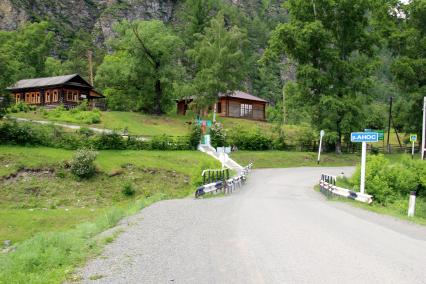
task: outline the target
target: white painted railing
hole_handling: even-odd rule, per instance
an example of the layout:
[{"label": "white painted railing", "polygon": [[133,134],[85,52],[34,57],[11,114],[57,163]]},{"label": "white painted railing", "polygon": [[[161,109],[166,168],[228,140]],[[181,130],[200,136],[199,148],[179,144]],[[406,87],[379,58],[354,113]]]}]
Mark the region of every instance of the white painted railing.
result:
[{"label": "white painted railing", "polygon": [[222,192],[226,194],[229,194],[242,187],[246,181],[249,173],[253,165],[251,162],[249,165],[245,167],[241,170],[240,174],[235,177],[230,178],[200,186],[195,193],[195,197],[197,198],[204,195],[208,193],[217,193]]},{"label": "white painted railing", "polygon": [[373,202],[373,196],[366,194],[364,194],[347,189],[336,186],[336,177],[330,175],[322,174],[319,183],[321,192],[328,196],[339,196],[370,204]]}]

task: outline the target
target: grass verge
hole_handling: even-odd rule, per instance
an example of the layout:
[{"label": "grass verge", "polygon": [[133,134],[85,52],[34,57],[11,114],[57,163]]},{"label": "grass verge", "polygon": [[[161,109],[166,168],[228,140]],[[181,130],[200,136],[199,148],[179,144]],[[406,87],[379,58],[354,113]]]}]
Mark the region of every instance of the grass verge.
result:
[{"label": "grass verge", "polygon": [[[417,198],[416,203],[416,215],[413,217],[407,217],[408,205],[408,196],[405,200],[403,199],[398,199],[393,203],[386,206],[376,203],[368,204],[360,202],[347,198],[334,196],[326,198],[331,202],[339,202],[346,203],[352,206],[373,212],[380,214],[387,215],[411,222],[421,225],[426,225],[426,200],[423,198]],[[319,192],[319,187],[317,184],[314,189]]]},{"label": "grass verge", "polygon": [[98,241],[92,238],[101,232],[116,225],[119,220],[128,215],[133,214],[145,207],[164,198],[164,195],[159,194],[148,198],[137,200],[126,208],[112,208],[103,211],[101,215],[92,222],[83,223],[79,225],[74,229],[62,232],[40,233],[33,237],[16,245],[15,251],[0,255],[0,283],[61,283],[66,280],[71,275],[75,268],[82,264],[89,256],[97,254],[106,242]]},{"label": "grass verge", "polygon": [[[277,168],[300,167],[312,167],[316,166],[323,167],[350,166],[354,166],[360,163],[361,159],[360,154],[348,154],[322,153],[321,156],[321,161],[319,165],[317,165],[317,153],[309,152],[271,151],[240,151],[231,153],[231,157],[239,163],[245,165],[250,162],[254,162],[254,168]],[[392,161],[401,160],[401,158],[408,155],[401,154],[392,154],[384,156]]]},{"label": "grass verge", "polygon": [[[0,283],[60,283],[70,276],[74,268],[83,263],[86,258],[98,252],[105,243],[92,237],[115,225],[121,218],[133,214],[152,203],[163,199],[184,197],[193,192],[197,185],[201,180],[201,171],[206,168],[216,168],[220,164],[208,156],[196,151],[100,151],[96,163],[99,172],[87,181],[74,178],[66,166],[67,162],[73,155],[72,151],[42,147],[3,146],[0,149],[0,241]],[[131,184],[134,190],[131,197],[123,193],[123,185]],[[9,244],[2,246],[6,239]],[[3,248],[10,252],[2,253]]]}]

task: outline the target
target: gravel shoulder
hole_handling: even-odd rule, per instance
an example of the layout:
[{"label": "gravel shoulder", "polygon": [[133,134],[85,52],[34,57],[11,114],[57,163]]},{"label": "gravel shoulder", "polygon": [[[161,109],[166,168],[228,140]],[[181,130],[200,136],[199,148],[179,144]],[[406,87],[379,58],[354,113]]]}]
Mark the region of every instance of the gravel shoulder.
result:
[{"label": "gravel shoulder", "polygon": [[354,168],[291,168],[287,169],[265,169],[252,171],[246,186],[230,196],[209,199],[195,200],[191,198],[159,202],[122,221],[119,227],[123,231],[114,242],[108,245],[100,256],[90,261],[80,272],[83,283],[324,283],[426,283],[426,228],[390,217],[356,208],[344,203],[327,202],[323,196],[312,189],[322,172],[336,175],[343,171],[347,174],[351,174]]}]

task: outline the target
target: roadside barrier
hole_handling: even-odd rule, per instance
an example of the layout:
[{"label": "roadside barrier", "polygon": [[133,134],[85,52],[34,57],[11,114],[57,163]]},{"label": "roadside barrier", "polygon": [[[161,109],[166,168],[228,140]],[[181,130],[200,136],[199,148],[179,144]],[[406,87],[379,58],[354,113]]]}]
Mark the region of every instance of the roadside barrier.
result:
[{"label": "roadside barrier", "polygon": [[373,197],[370,195],[352,191],[352,190],[347,189],[336,186],[336,177],[334,176],[329,175],[325,174],[322,174],[319,183],[320,187],[320,191],[324,194],[329,197],[334,196],[339,196],[370,204],[373,202]]},{"label": "roadside barrier", "polygon": [[[226,194],[229,194],[242,187],[245,183],[248,175],[253,165],[251,162],[250,164],[243,168],[238,176],[234,177],[229,177],[229,169],[221,170],[206,170],[202,172],[203,181],[208,183],[198,187],[195,193],[196,198],[200,197],[208,193],[217,193],[222,192]],[[212,182],[212,180],[217,179]]]}]

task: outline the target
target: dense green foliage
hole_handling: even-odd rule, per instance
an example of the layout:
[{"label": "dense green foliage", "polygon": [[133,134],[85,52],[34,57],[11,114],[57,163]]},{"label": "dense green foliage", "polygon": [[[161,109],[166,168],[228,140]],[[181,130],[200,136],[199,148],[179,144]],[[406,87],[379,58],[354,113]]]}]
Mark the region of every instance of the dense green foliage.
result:
[{"label": "dense green foliage", "polygon": [[368,95],[374,69],[373,51],[376,46],[377,38],[370,22],[373,5],[373,0],[358,1],[356,5],[351,1],[323,1],[315,3],[313,8],[311,1],[289,0],[286,5],[291,16],[291,22],[279,25],[271,38],[269,51],[278,57],[283,51],[298,63],[297,78],[299,99],[311,106],[313,124],[320,129],[326,129],[336,134],[336,150],[340,152],[340,146],[343,136],[348,136],[351,131],[362,128],[364,119],[364,107],[372,101],[372,97]]},{"label": "dense green foliage", "polygon": [[423,99],[426,95],[426,83],[425,79],[426,73],[426,24],[425,20],[426,12],[426,1],[419,0],[412,1],[408,6],[404,7],[401,12],[408,16],[403,20],[401,19],[394,24],[391,37],[389,40],[391,49],[396,58],[391,67],[391,71],[395,78],[396,83],[402,93],[402,95],[396,107],[397,112],[398,127],[408,132],[421,134],[422,124],[422,107]]},{"label": "dense green foliage", "polygon": [[173,97],[173,82],[180,80],[183,71],[178,60],[182,52],[183,44],[180,38],[175,35],[171,29],[167,27],[160,21],[137,21],[132,23],[123,22],[115,26],[115,30],[118,34],[117,38],[111,41],[110,45],[114,52],[106,56],[97,73],[96,81],[99,86],[104,89],[108,99],[108,106],[115,110],[143,110],[148,113],[163,114],[170,107]]},{"label": "dense green foliage", "polygon": [[87,128],[83,128],[75,132],[66,132],[60,127],[56,127],[52,125],[36,125],[28,123],[5,122],[0,125],[0,144],[24,145],[41,146],[69,149],[90,148],[101,150],[122,150],[126,149],[139,150],[194,150],[194,139],[189,136],[176,136],[178,137],[163,135],[153,136],[149,140],[135,136],[131,136],[126,140],[119,134],[115,132],[97,134]]},{"label": "dense green foliage", "polygon": [[[416,191],[417,195],[421,197],[426,197],[426,168],[423,162],[418,160],[412,160],[407,157],[401,161],[392,163],[382,155],[377,156],[368,157],[366,175],[366,189],[367,193],[373,195],[376,202],[386,205],[398,199],[407,197],[411,191]],[[358,167],[356,172],[352,178],[355,188],[359,188],[360,178],[360,168]]]}]

